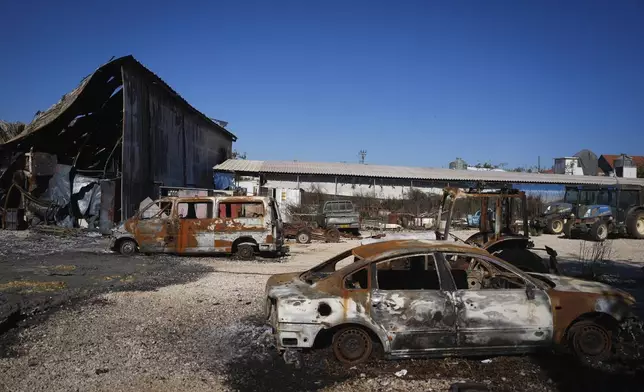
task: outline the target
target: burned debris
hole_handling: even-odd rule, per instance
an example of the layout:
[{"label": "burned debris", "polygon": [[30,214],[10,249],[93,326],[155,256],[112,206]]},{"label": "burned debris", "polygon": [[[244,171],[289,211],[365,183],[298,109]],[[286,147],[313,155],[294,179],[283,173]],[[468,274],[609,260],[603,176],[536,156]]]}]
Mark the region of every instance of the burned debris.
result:
[{"label": "burned debris", "polygon": [[235,136],[224,128],[221,121],[212,120],[192,107],[158,77],[129,55],[110,61],[82,80],[79,86],[46,111],[37,113],[32,122],[26,125],[0,122],[0,211],[4,228],[20,228],[27,225],[52,224],[67,227],[86,227],[107,233],[115,224],[132,216],[139,202],[147,197],[156,198],[160,186],[212,188],[209,168],[229,157]]}]

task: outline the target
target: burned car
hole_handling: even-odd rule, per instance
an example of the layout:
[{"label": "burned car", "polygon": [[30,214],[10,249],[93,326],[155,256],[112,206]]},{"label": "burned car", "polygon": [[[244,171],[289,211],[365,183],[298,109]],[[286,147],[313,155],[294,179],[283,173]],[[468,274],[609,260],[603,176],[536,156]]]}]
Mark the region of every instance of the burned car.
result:
[{"label": "burned car", "polygon": [[630,294],[603,284],[557,275],[524,272],[480,248],[443,241],[399,240],[372,243],[348,250],[305,272],[273,275],[266,284],[266,317],[272,328],[277,347],[288,361],[298,360],[301,351],[330,345],[337,359],[343,363],[354,364],[368,360],[375,344],[381,345],[386,358],[403,358],[420,356],[475,355],[494,355],[532,352],[543,348],[570,347],[575,354],[585,360],[600,360],[610,356],[612,349],[612,334],[630,317],[635,301]]},{"label": "burned car", "polygon": [[253,259],[256,252],[263,252],[281,254],[288,252],[288,247],[284,245],[284,238],[281,218],[275,200],[267,197],[249,196],[196,196],[192,197],[167,197],[151,202],[113,231],[110,248],[125,255],[129,255],[139,251],[143,253],[176,253],[180,254],[233,253],[242,259],[248,260]]}]

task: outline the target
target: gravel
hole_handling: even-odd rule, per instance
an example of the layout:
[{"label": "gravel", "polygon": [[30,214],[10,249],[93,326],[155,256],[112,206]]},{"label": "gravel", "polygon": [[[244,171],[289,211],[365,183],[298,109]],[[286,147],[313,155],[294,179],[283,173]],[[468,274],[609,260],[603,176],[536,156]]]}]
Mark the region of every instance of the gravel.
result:
[{"label": "gravel", "polygon": [[[60,309],[41,322],[17,329],[10,354],[0,358],[0,391],[185,391],[255,391],[259,390],[294,391],[315,390],[330,391],[446,391],[452,383],[462,381],[483,383],[495,391],[639,390],[629,388],[642,374],[613,373],[599,369],[588,369],[572,364],[567,357],[552,355],[460,359],[456,358],[394,361],[373,359],[370,363],[350,368],[337,364],[328,349],[305,354],[303,369],[296,369],[283,363],[274,350],[269,329],[262,319],[265,283],[268,276],[277,273],[302,270],[355,244],[350,241],[337,244],[316,243],[305,245],[292,244],[292,255],[284,260],[234,261],[227,258],[195,258],[164,256],[151,258],[151,262],[202,267],[203,271],[179,282],[160,281],[143,291],[136,288],[90,295],[85,301]],[[643,241],[614,240],[621,263],[630,267],[618,270],[620,274],[629,273],[628,280],[641,281],[639,263],[644,263]],[[565,257],[573,258],[579,247],[578,243],[549,236],[535,237],[536,245],[550,244]],[[86,238],[99,243],[102,239]]]}]

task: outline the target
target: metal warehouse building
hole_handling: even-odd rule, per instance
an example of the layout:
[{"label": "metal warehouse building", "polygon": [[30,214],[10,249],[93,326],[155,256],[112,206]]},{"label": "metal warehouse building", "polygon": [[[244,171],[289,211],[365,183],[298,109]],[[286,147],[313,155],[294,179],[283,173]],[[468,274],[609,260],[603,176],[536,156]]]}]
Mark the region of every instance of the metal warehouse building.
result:
[{"label": "metal warehouse building", "polygon": [[411,187],[432,193],[438,193],[446,185],[473,186],[480,181],[490,184],[514,184],[528,191],[542,189],[547,190],[550,185],[558,186],[562,189],[564,185],[604,185],[629,184],[644,185],[644,179],[638,179],[592,176],[579,176],[489,171],[470,171],[446,169],[343,163],[326,163],[291,161],[261,161],[229,159],[213,168],[216,173],[229,173],[238,186],[247,189],[248,194],[259,193],[259,188],[280,189],[300,189],[306,191],[316,188],[325,193],[340,196],[369,195],[379,198],[402,197]]}]

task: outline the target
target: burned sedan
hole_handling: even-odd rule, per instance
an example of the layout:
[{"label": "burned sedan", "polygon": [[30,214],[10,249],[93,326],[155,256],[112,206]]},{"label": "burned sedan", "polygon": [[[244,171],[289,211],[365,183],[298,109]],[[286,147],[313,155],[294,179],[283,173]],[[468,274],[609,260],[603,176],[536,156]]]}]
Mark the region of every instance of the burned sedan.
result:
[{"label": "burned sedan", "polygon": [[331,345],[336,358],[341,362],[353,364],[369,359],[375,344],[380,344],[387,358],[428,356],[526,353],[549,347],[570,347],[576,355],[585,360],[600,360],[610,356],[612,349],[611,336],[629,316],[636,300],[629,294],[602,284],[556,275],[526,273],[479,248],[442,241],[398,240],[373,243],[348,250],[306,272],[274,275],[268,280],[266,288],[266,316],[271,324],[277,347],[287,360],[298,359],[300,351]]}]

